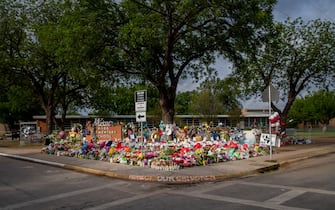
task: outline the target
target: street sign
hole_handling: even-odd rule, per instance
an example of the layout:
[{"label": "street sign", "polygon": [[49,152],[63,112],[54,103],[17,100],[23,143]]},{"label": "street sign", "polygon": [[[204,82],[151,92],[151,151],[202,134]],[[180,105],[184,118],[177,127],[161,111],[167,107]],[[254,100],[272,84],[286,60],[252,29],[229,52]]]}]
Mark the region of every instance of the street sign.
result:
[{"label": "street sign", "polygon": [[147,91],[145,90],[139,90],[141,91],[136,91],[135,94],[135,112],[146,112],[147,110]]},{"label": "street sign", "polygon": [[146,122],[146,112],[136,112],[136,122]]},{"label": "street sign", "polygon": [[135,105],[135,112],[146,112],[147,109],[146,106],[147,108],[146,104],[147,106],[146,102],[136,102]]},{"label": "street sign", "polygon": [[[271,100],[271,102],[274,101],[278,102],[279,100],[279,93],[277,89],[272,86],[274,85],[270,85],[263,91],[262,96],[262,101],[265,102],[269,102]],[[269,96],[272,98],[270,99],[269,100]]]},{"label": "street sign", "polygon": [[147,100],[147,91],[145,90],[139,90],[141,91],[136,91],[135,94],[135,102],[146,102]]}]

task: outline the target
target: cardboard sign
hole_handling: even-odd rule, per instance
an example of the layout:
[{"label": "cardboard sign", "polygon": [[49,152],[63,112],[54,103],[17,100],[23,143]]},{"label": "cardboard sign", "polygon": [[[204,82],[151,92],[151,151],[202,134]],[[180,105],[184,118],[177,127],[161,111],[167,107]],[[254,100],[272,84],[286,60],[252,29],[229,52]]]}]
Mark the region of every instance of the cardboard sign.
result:
[{"label": "cardboard sign", "polygon": [[270,142],[271,144],[271,146],[275,146],[280,147],[280,143],[279,139],[278,139],[276,134],[271,134],[271,140],[270,138],[270,134],[262,133],[260,139],[260,145],[266,146],[270,146]]},{"label": "cardboard sign", "polygon": [[117,140],[121,140],[122,136],[122,129],[121,125],[106,125],[102,126],[100,125],[96,126],[96,137],[98,141]]},{"label": "cardboard sign", "polygon": [[120,125],[113,125],[113,123],[99,119],[95,119],[94,123],[93,123],[89,121],[86,123],[86,130],[88,131],[86,135],[86,140],[90,142],[95,138],[98,141],[106,141],[111,140],[113,141],[118,140],[122,140],[122,126]]}]

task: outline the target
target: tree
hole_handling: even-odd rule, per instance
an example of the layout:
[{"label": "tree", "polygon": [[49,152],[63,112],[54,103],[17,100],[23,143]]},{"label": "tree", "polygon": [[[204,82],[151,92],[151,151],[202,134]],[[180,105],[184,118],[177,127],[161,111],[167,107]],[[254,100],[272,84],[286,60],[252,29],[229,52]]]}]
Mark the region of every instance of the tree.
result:
[{"label": "tree", "polygon": [[238,100],[239,94],[240,94],[238,90],[235,86],[236,83],[233,82],[233,78],[228,77],[222,80],[218,78],[212,78],[201,83],[199,88],[197,90],[192,96],[191,100],[189,104],[190,110],[193,114],[198,114],[202,115],[209,122],[216,118],[217,115],[222,114],[235,113],[236,110],[239,110],[239,116],[240,114],[241,105]]},{"label": "tree", "polygon": [[311,122],[309,123],[317,122],[323,124],[324,131],[326,130],[330,120],[335,117],[335,91],[320,90],[314,93],[304,97],[306,98],[296,100],[293,105],[289,113],[289,117],[299,122]]},{"label": "tree", "polygon": [[236,109],[238,108],[230,110],[227,114],[230,116],[228,118],[231,126],[233,127],[237,126],[235,127],[239,127],[241,126],[240,121],[241,123],[241,109]]},{"label": "tree", "polygon": [[181,92],[177,93],[175,101],[175,113],[179,115],[186,115],[190,114],[190,104],[192,99],[195,94],[197,94],[195,90],[191,91]]},{"label": "tree", "polygon": [[309,99],[309,101],[312,105],[314,113],[315,119],[319,121],[323,126],[325,132],[326,130],[330,120],[335,117],[335,92],[325,91],[326,90],[321,90],[313,94]]},{"label": "tree", "polygon": [[[13,81],[9,82],[11,83],[1,82],[1,90],[2,90],[0,98],[0,122],[8,124],[11,129],[18,129],[19,121],[29,121],[33,120],[32,117],[32,113],[40,114],[44,112],[39,105],[37,97],[34,97],[34,95],[30,89],[25,89],[20,86],[13,84],[12,85]],[[4,77],[1,77],[0,81],[3,81]]]},{"label": "tree", "polygon": [[172,124],[174,120],[176,92],[180,78],[191,77],[196,80],[212,73],[213,69],[209,65],[214,63],[217,53],[233,60],[238,57],[235,50],[248,42],[254,31],[259,29],[265,22],[272,21],[272,7],[275,1],[271,0],[264,1],[258,0],[248,2],[240,0],[234,1],[221,0],[205,1],[196,1],[174,0],[167,1],[157,0],[146,1],[142,0],[123,0],[119,5],[124,17],[124,21],[119,31],[117,50],[120,62],[109,65],[111,69],[129,75],[134,75],[138,78],[145,79],[150,82],[156,87],[159,93],[159,101],[161,108],[163,121],[167,124]]},{"label": "tree", "polygon": [[287,125],[290,126],[294,126],[292,127],[298,126],[299,123],[303,123],[304,125],[308,122],[312,122],[312,117],[311,119],[312,113],[312,112],[310,108],[307,106],[310,104],[306,103],[306,102],[305,98],[300,99],[300,98],[295,100],[288,114],[287,121],[288,121]]},{"label": "tree", "polygon": [[136,91],[141,90],[147,90],[147,109],[149,113],[154,113],[157,102],[158,95],[157,90],[152,87],[153,86],[147,85],[138,84],[133,86],[127,86],[105,87],[102,89],[96,90],[95,94],[91,101],[91,106],[94,114],[107,115],[115,114],[120,115],[135,115],[135,106],[134,95]]},{"label": "tree", "polygon": [[316,20],[304,22],[299,18],[298,19],[275,24],[263,31],[263,33],[268,34],[268,38],[262,39],[260,45],[255,44],[250,46],[249,50],[247,50],[243,62],[236,66],[233,73],[235,77],[241,80],[241,86],[248,95],[260,94],[265,88],[271,84],[280,92],[281,99],[285,104],[283,109],[271,103],[272,109],[280,114],[282,122],[285,122],[290,109],[297,96],[312,89],[329,86],[333,84],[333,78],[335,67],[335,30],[334,23],[326,21]]},{"label": "tree", "polygon": [[193,97],[190,103],[190,110],[192,114],[202,115],[203,118],[208,122],[213,121],[214,118],[216,118],[216,115],[219,114],[220,110],[222,110],[219,101],[217,100],[217,96],[212,93],[209,89],[207,89],[201,91]]},{"label": "tree", "polygon": [[[38,96],[39,102],[43,108],[47,119],[47,133],[51,132],[55,122],[60,129],[64,129],[63,123],[69,107],[80,107],[89,104],[89,100],[92,95],[88,91],[97,88],[106,81],[110,82],[114,80],[97,65],[92,65],[92,60],[101,59],[100,54],[96,54],[102,47],[109,44],[112,40],[113,34],[109,34],[104,37],[97,36],[106,28],[94,24],[97,19],[103,20],[105,16],[109,16],[115,14],[111,10],[107,13],[99,13],[99,15],[92,13],[88,16],[82,16],[82,8],[74,1],[47,1],[42,3],[34,1],[26,1],[13,4],[9,2],[4,3],[8,11],[3,14],[9,14],[12,20],[21,23],[18,28],[12,23],[12,34],[17,35],[5,40],[5,45],[1,45],[1,53],[7,56],[4,60],[6,65],[2,68],[6,76],[13,75],[17,78],[25,78],[27,82],[21,84],[21,87],[32,90],[34,95]],[[56,114],[60,114],[63,118],[59,124],[55,117]],[[109,42],[101,41],[108,37]],[[7,35],[5,29],[2,34]]]},{"label": "tree", "polygon": [[[37,99],[32,92],[30,88],[25,88],[25,86],[28,82],[28,79],[22,75],[15,74],[16,70],[20,68],[22,63],[20,51],[24,43],[26,37],[24,29],[26,25],[27,18],[23,15],[24,8],[23,6],[14,1],[7,1],[5,0],[0,2],[0,81],[0,87],[1,91],[0,96],[0,121],[8,123],[11,128],[21,120],[25,121],[28,120],[32,120],[31,113],[40,113],[41,107],[37,104]],[[17,84],[19,80],[21,85]]]},{"label": "tree", "polygon": [[[236,82],[235,78],[231,77],[232,76],[227,76],[227,77],[223,79],[215,78],[212,79],[204,82],[203,87],[204,88],[211,88],[213,92],[217,97],[217,101],[219,102],[221,108],[219,110],[218,114],[226,114],[232,111],[239,110],[241,110],[242,106],[241,102],[238,100],[241,96],[241,93],[238,87],[238,79]],[[202,87],[202,85],[199,86]]]},{"label": "tree", "polygon": [[13,27],[16,39],[9,39],[1,50],[7,56],[3,65],[7,76],[11,71],[21,78],[26,78],[30,82],[25,88],[31,88],[38,97],[47,117],[47,133],[51,132],[53,122],[56,114],[61,114],[64,118],[68,108],[89,100],[95,92],[90,91],[111,84],[113,80],[119,81],[122,75],[128,79],[128,84],[133,84],[139,81],[148,81],[159,91],[159,102],[162,112],[162,117],[165,123],[172,124],[174,119],[176,91],[180,80],[191,77],[195,80],[211,74],[215,70],[210,66],[215,60],[217,55],[229,58],[236,62],[241,55],[236,51],[249,42],[250,38],[265,22],[272,21],[271,11],[275,0],[255,0],[250,3],[241,0],[233,1],[224,0],[200,1],[173,0],[169,1],[154,0],[150,1],[138,0],[110,1],[98,0],[32,1],[4,2],[1,6],[10,4],[9,10],[3,13],[12,15],[12,20],[18,21],[22,27]]},{"label": "tree", "polygon": [[[31,90],[31,92],[25,91],[22,93],[29,93],[32,98],[36,95],[39,99],[41,105],[45,112],[47,117],[48,133],[51,131],[52,121],[55,110],[55,100],[56,90],[60,82],[64,72],[60,70],[52,50],[50,43],[47,41],[49,37],[47,34],[42,32],[49,23],[51,25],[57,22],[61,13],[59,5],[50,3],[46,4],[37,5],[30,1],[14,2],[4,1],[1,8],[9,15],[5,16],[8,21],[6,25],[10,27],[9,32],[1,31],[1,35],[5,37],[5,45],[2,45],[0,53],[4,55],[5,64],[1,69],[5,75],[21,80],[20,90]],[[20,98],[23,98],[24,94],[17,92]],[[14,89],[14,84],[10,84],[10,89]],[[14,23],[19,23],[17,28]],[[55,38],[50,34],[52,38]]]},{"label": "tree", "polygon": [[61,24],[64,16],[69,10],[65,8],[68,6],[68,2],[63,3],[55,2],[45,2],[42,4],[31,2],[25,11],[30,20],[26,29],[28,34],[25,46],[21,49],[21,53],[25,55],[22,58],[25,64],[16,73],[20,75],[25,75],[30,80],[30,86],[38,97],[46,115],[47,134],[51,133],[55,123],[63,131],[63,123],[58,124],[55,117],[56,114],[62,114],[61,122],[64,122],[67,109],[72,102],[76,99],[73,94],[77,94],[79,90],[85,87],[83,80],[78,79],[82,73],[77,66],[71,65],[72,58],[65,53],[64,42],[66,39],[66,28]]}]

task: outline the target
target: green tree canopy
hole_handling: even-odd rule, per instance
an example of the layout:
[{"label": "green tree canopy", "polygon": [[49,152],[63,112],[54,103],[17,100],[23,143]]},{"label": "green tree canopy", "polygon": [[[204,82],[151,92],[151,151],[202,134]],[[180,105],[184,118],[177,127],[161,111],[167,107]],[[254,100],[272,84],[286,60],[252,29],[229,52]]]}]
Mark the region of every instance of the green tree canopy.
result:
[{"label": "green tree canopy", "polygon": [[131,85],[144,81],[149,82],[157,89],[162,118],[165,123],[173,123],[175,108],[176,91],[180,80],[190,77],[196,80],[214,74],[214,70],[211,66],[215,61],[217,55],[223,56],[236,63],[243,54],[243,47],[255,38],[255,34],[266,23],[272,21],[272,7],[276,0],[255,0],[251,2],[222,0],[204,1],[173,0],[169,1],[155,0],[132,0],[114,1],[94,0],[36,1],[32,0],[20,1],[13,1],[5,0],[0,3],[1,14],[0,43],[1,65],[1,73],[11,78],[24,79],[28,82],[21,88],[31,89],[38,98],[47,118],[48,133],[50,133],[56,114],[62,114],[63,120],[69,107],[89,106],[97,91],[105,90],[105,87],[115,87],[114,83]]},{"label": "green tree canopy", "polygon": [[[152,83],[159,92],[159,101],[162,112],[162,118],[165,123],[173,123],[175,108],[176,89],[181,78],[191,77],[196,80],[210,74],[215,70],[210,65],[214,63],[217,54],[227,57],[234,61],[239,57],[238,50],[250,40],[258,29],[262,27],[264,23],[272,20],[272,7],[275,1],[271,0],[264,1],[258,0],[248,2],[240,0],[234,1],[219,0],[209,1],[196,1],[174,0],[167,1],[155,0],[148,1],[140,0],[124,0],[119,3],[124,20],[119,30],[118,45],[108,49],[113,51],[107,55],[113,55],[116,50],[121,62],[109,64],[113,71],[117,65],[119,72],[129,75],[137,75],[137,78],[142,78]],[[109,24],[114,21],[110,19]]]},{"label": "green tree canopy", "polygon": [[23,45],[24,45],[26,37],[25,29],[27,25],[27,19],[24,14],[24,7],[15,1],[4,0],[0,2],[0,78],[0,121],[8,123],[12,129],[12,127],[21,120],[25,121],[32,120],[31,113],[40,113],[41,107],[38,102],[31,89],[25,87],[29,83],[29,79],[23,75],[16,74],[20,69],[24,63],[21,58],[24,56],[21,51]]},{"label": "green tree canopy", "polygon": [[190,114],[202,115],[208,122],[213,120],[217,115],[224,114],[230,114],[239,109],[239,113],[240,115],[241,105],[238,100],[239,94],[238,88],[235,87],[236,83],[233,82],[233,78],[228,77],[222,80],[218,78],[214,78],[205,81],[201,83],[199,88],[193,94],[189,104],[189,108]]},{"label": "green tree canopy", "polygon": [[308,103],[303,99],[296,99],[293,104],[290,110],[287,118],[287,122],[286,122],[288,126],[293,127],[297,126],[300,123],[312,122],[312,110],[308,107]]},{"label": "green tree canopy", "polygon": [[283,108],[279,107],[272,103],[272,109],[280,113],[282,121],[286,121],[287,115],[296,97],[304,91],[308,91],[312,89],[329,86],[334,84],[333,80],[335,71],[335,26],[333,22],[316,20],[305,22],[299,19],[282,23],[277,23],[263,31],[268,34],[267,38],[261,40],[261,45],[251,45],[250,49],[244,58],[244,62],[235,67],[233,73],[235,77],[241,81],[241,86],[248,96],[262,93],[266,87],[271,84],[280,92],[280,98],[285,104]]},{"label": "green tree canopy", "polygon": [[[42,3],[38,1],[30,1],[13,2],[5,1],[1,6],[3,18],[0,20],[6,20],[7,29],[1,30],[1,36],[5,38],[3,43],[0,48],[3,60],[1,70],[7,76],[12,76],[27,81],[20,84],[23,88],[32,90],[32,95],[39,97],[39,104],[43,108],[47,118],[47,132],[50,133],[53,127],[52,124],[59,122],[55,120],[55,114],[61,114],[64,122],[69,107],[84,107],[89,105],[90,97],[93,95],[89,91],[97,88],[107,82],[112,83],[116,77],[112,77],[101,65],[102,56],[98,52],[112,41],[113,33],[108,33],[108,43],[100,34],[106,33],[105,28],[94,23],[104,21],[107,16],[109,20],[117,17],[111,7],[108,12],[94,13],[88,13],[84,12],[79,1],[46,1]],[[63,130],[62,123],[58,125]]]},{"label": "green tree canopy", "polygon": [[158,93],[157,89],[153,88],[152,86],[148,85],[136,84],[138,85],[127,86],[105,87],[101,89],[96,90],[94,97],[91,98],[91,108],[93,109],[91,114],[106,115],[116,114],[119,115],[135,115],[135,106],[134,95],[136,91],[141,90],[147,90],[147,111],[152,114],[156,112],[156,108],[158,103]]},{"label": "green tree canopy", "polygon": [[294,103],[289,113],[289,118],[297,122],[314,124],[315,122],[323,124],[326,127],[331,119],[335,117],[335,91],[320,90],[314,93],[307,96],[302,99],[297,99]]},{"label": "green tree canopy", "polygon": [[192,91],[178,92],[175,100],[175,104],[176,114],[181,115],[187,115],[191,113],[190,109],[190,105],[192,98],[198,93],[194,90]]}]

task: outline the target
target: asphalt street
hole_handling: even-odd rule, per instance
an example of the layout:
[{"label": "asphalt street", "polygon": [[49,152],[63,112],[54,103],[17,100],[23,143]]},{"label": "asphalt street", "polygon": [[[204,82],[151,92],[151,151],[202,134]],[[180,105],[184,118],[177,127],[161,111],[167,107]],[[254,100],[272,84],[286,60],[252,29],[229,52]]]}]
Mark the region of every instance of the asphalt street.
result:
[{"label": "asphalt street", "polygon": [[335,204],[335,184],[333,180],[335,173],[335,154],[329,154],[316,158],[303,160],[286,165],[278,170],[260,174],[254,174],[218,182],[208,182],[193,184],[169,185],[156,182],[143,182],[123,180],[73,171],[47,165],[4,157],[0,157],[0,164],[4,167],[0,167],[0,209],[7,209],[117,209],[150,209],[161,209],[165,210],[172,209],[266,209],[290,209],[294,210],[303,209],[332,209]]}]

